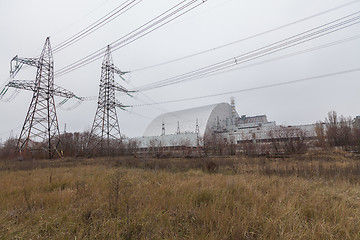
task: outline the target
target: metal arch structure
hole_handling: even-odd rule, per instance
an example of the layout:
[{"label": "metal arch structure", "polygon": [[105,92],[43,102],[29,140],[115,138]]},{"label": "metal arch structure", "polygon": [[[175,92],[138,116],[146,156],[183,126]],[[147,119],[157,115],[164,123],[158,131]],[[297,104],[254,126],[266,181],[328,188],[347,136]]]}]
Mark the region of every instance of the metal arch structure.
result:
[{"label": "metal arch structure", "polygon": [[15,150],[21,154],[31,149],[31,150],[42,148],[48,153],[48,157],[51,158],[57,153],[61,158],[61,153],[57,150],[60,142],[60,135],[58,121],[55,104],[54,96],[58,96],[68,98],[76,97],[74,93],[58,86],[54,85],[54,62],[49,37],[48,37],[39,58],[20,58],[16,56],[11,60],[10,67],[10,74],[12,78],[17,74],[23,65],[28,65],[37,68],[36,78],[35,81],[17,80],[13,80],[8,83],[7,86],[8,87],[32,91],[33,95]]},{"label": "metal arch structure", "polygon": [[[109,153],[112,143],[120,143],[122,139],[116,109],[117,107],[123,110],[127,107],[118,101],[115,97],[116,90],[130,95],[131,92],[119,84],[115,82],[115,74],[119,75],[121,79],[125,79],[121,76],[127,73],[122,71],[114,65],[111,53],[110,46],[108,46],[102,63],[101,72],[101,76],[99,88],[98,104],[93,123],[90,133],[87,148],[92,152],[97,149],[99,149],[101,154]],[[103,152],[106,148],[107,152]]]}]

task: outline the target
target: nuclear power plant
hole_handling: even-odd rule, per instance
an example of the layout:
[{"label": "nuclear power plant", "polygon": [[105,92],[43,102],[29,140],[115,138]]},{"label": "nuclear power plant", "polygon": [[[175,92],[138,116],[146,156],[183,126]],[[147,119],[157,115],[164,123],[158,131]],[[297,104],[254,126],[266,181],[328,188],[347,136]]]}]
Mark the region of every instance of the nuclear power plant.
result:
[{"label": "nuclear power plant", "polygon": [[[165,147],[183,146],[186,147],[196,147],[203,146],[205,137],[215,136],[221,138],[223,141],[238,144],[245,142],[270,142],[276,140],[280,140],[283,138],[302,138],[311,139],[316,137],[315,124],[292,126],[286,126],[276,125],[276,122],[268,120],[266,115],[253,116],[239,115],[236,110],[235,101],[232,97],[231,103],[221,103],[177,111],[163,114],[153,119],[146,129],[142,137],[136,139],[140,148],[145,148],[158,146]],[[285,136],[281,134],[284,130],[296,132]]]}]

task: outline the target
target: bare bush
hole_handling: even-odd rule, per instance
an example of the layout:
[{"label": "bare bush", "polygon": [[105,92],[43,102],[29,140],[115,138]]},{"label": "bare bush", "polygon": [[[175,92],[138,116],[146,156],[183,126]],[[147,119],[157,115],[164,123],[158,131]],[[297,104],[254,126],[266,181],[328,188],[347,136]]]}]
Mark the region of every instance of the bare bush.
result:
[{"label": "bare bush", "polygon": [[17,139],[11,137],[7,139],[0,149],[0,159],[9,159],[13,157],[14,157],[15,149],[16,149]]},{"label": "bare bush", "polygon": [[336,112],[334,111],[332,111],[328,113],[328,116],[325,121],[326,123],[326,135],[328,143],[331,147],[334,147],[339,145],[338,142],[338,117]]},{"label": "bare bush", "polygon": [[326,140],[330,147],[339,147],[345,150],[350,150],[357,145],[357,139],[356,135],[357,133],[357,129],[353,127],[353,123],[351,117],[347,118],[343,116],[338,117],[338,114],[334,111],[328,112],[328,116],[325,121],[326,123]]},{"label": "bare bush", "polygon": [[286,127],[282,126],[276,129],[270,130],[268,134],[272,142],[273,150],[276,154],[282,153],[291,154],[295,154],[304,153],[307,149],[306,142],[305,144],[306,135],[305,131],[299,128],[293,127]]},{"label": "bare bush", "polygon": [[218,134],[213,133],[211,134],[205,134],[204,137],[204,147],[203,147],[205,155],[210,155],[221,156],[225,154],[225,150],[227,146],[227,140],[225,140],[222,136]]},{"label": "bare bush", "polygon": [[317,122],[315,126],[316,139],[317,139],[316,145],[321,148],[324,149],[326,149],[327,148],[326,137],[325,127],[324,126],[325,124],[321,122]]}]

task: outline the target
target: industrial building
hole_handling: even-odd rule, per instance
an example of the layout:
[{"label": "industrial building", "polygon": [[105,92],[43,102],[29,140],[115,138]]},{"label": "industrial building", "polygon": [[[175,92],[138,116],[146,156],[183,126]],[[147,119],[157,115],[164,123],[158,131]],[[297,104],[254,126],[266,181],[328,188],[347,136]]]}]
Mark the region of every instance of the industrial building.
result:
[{"label": "industrial building", "polygon": [[[255,142],[267,142],[285,137],[280,134],[285,128],[284,126],[280,126],[273,122],[268,121],[266,115],[254,116],[247,117],[246,115],[239,116],[235,107],[235,102],[232,98],[231,104],[225,103],[216,104],[199,107],[173,112],[163,114],[157,117],[149,124],[144,133],[143,137],[137,138],[140,148],[159,147],[172,147],[176,146],[191,147],[195,147],[202,146],[204,136],[209,136],[214,135],[219,136],[224,140],[239,144],[239,143],[248,141]],[[315,129],[315,124],[310,125],[294,126],[285,126],[287,130],[293,130],[293,133],[286,136],[297,138],[300,136],[295,134],[295,131],[301,131],[301,137],[308,138],[313,138],[316,136]]]},{"label": "industrial building", "polygon": [[184,146],[195,147],[201,144],[199,138],[217,131],[221,130],[223,131],[227,129],[227,126],[233,117],[234,112],[229,104],[224,103],[210,105],[162,114],[154,119],[148,126],[145,131],[143,137],[136,139],[140,142],[140,147],[144,148],[152,146],[163,146],[167,147],[172,146]]}]

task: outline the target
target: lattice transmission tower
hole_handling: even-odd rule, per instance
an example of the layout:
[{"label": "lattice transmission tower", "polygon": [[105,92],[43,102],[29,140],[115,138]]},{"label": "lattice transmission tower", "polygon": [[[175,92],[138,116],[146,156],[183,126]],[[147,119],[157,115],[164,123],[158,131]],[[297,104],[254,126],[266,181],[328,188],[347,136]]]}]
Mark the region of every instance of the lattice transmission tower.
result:
[{"label": "lattice transmission tower", "polygon": [[119,84],[115,82],[115,74],[119,75],[122,80],[126,80],[121,76],[127,73],[122,71],[114,65],[111,53],[110,46],[108,46],[102,63],[101,72],[101,76],[99,88],[98,104],[90,134],[88,144],[88,149],[93,152],[97,149],[100,150],[101,154],[109,153],[110,148],[115,144],[119,144],[122,139],[116,109],[118,107],[123,110],[127,107],[118,101],[115,96],[116,91],[122,92],[130,96],[131,91],[128,90]]},{"label": "lattice transmission tower", "polygon": [[11,80],[6,86],[19,89],[29,90],[33,92],[33,94],[29,108],[16,146],[16,151],[22,154],[28,151],[42,150],[47,152],[49,158],[51,158],[57,153],[61,158],[61,154],[58,150],[60,139],[60,135],[58,121],[56,111],[54,96],[58,96],[68,98],[76,97],[74,93],[58,86],[54,85],[54,62],[49,37],[48,37],[39,58],[20,58],[16,56],[11,60],[10,67],[10,75],[13,79],[23,65],[29,65],[37,68],[36,77],[35,81],[21,80]]}]

